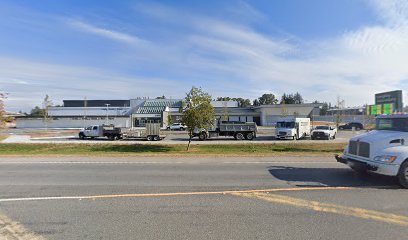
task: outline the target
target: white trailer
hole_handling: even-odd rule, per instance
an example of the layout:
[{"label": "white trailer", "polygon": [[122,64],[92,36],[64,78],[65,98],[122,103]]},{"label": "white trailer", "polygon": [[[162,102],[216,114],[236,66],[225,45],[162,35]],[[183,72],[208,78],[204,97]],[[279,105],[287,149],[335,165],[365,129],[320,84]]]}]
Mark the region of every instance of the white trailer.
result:
[{"label": "white trailer", "polygon": [[90,138],[92,139],[102,137],[106,137],[111,140],[128,139],[145,139],[148,141],[158,141],[163,139],[166,135],[161,135],[160,128],[160,123],[147,123],[145,129],[129,128],[119,128],[112,125],[98,125],[90,126],[84,129],[79,132],[79,139],[85,139]]},{"label": "white trailer", "polygon": [[311,135],[311,131],[310,118],[305,118],[289,117],[287,118],[282,118],[277,121],[276,127],[275,131],[276,139],[291,139],[295,140],[305,138]]}]

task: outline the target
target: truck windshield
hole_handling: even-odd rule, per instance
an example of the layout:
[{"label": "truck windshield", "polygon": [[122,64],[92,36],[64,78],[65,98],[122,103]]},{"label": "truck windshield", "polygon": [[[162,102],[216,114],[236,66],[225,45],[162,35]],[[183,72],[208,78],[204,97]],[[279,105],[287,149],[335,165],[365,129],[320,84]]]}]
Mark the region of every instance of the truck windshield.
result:
[{"label": "truck windshield", "polygon": [[380,118],[376,120],[376,129],[379,130],[384,130],[399,131],[408,132],[408,118]]},{"label": "truck windshield", "polygon": [[277,122],[277,126],[275,127],[280,128],[295,128],[295,122]]}]

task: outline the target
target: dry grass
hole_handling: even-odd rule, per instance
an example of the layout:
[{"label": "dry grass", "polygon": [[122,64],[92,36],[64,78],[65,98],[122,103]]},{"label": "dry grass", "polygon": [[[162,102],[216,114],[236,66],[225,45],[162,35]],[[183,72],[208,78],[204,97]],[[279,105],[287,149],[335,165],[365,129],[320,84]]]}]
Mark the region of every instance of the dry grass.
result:
[{"label": "dry grass", "polygon": [[186,151],[186,145],[150,145],[134,144],[130,145],[108,144],[99,144],[97,145],[83,144],[0,144],[0,155],[18,155],[22,156],[43,155],[67,155],[118,156],[147,155],[205,155],[228,156],[258,156],[281,155],[297,155],[301,156],[308,155],[322,155],[327,156],[342,152],[345,146],[344,143],[281,143],[277,144],[245,144],[223,145],[192,145],[190,151]]}]

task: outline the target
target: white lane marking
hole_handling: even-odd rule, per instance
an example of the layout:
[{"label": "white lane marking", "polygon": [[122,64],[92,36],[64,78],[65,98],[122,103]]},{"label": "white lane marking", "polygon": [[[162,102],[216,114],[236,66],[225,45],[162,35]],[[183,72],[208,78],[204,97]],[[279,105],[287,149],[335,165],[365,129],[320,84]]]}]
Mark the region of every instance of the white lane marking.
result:
[{"label": "white lane marking", "polygon": [[0,161],[0,164],[156,164],[158,165],[163,164],[167,165],[172,164],[238,164],[294,164],[338,164],[334,161],[318,162],[302,162],[294,161],[290,162],[284,161],[267,161],[245,162],[178,162],[155,162],[147,161],[143,162],[121,161],[115,162],[117,161],[59,161],[40,161],[36,162],[32,161],[33,162],[25,161]]},{"label": "white lane marking", "polygon": [[230,164],[256,164],[273,163],[279,163],[296,164],[300,164],[298,163],[305,164],[329,164],[338,163],[335,161],[318,161],[312,162],[292,161],[265,161],[247,162],[242,162],[236,161],[238,162],[223,162],[221,163]]},{"label": "white lane marking", "polygon": [[39,162],[0,162],[0,164],[182,164],[187,162],[106,162],[100,161],[96,162],[86,161],[43,161]]},{"label": "white lane marking", "polygon": [[77,200],[90,199],[94,200],[97,199],[135,197],[166,197],[183,196],[206,195],[222,195],[236,193],[243,193],[266,192],[271,192],[294,191],[305,191],[328,190],[350,190],[354,188],[348,187],[323,187],[309,187],[281,188],[263,189],[241,190],[212,191],[208,192],[184,192],[162,193],[142,193],[120,194],[103,195],[79,196],[70,196],[48,197],[32,197],[14,198],[10,198],[0,199],[0,202],[12,202],[23,201],[56,200]]}]

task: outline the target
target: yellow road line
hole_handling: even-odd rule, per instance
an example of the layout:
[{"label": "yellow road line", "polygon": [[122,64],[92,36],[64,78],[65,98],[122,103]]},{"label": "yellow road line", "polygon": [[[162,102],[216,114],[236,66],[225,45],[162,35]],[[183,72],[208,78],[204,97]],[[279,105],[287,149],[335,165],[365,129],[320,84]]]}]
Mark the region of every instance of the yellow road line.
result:
[{"label": "yellow road line", "polygon": [[232,193],[232,195],[251,198],[260,199],[269,202],[282,204],[289,205],[321,212],[333,213],[343,215],[356,217],[360,218],[373,220],[404,226],[408,226],[408,217],[406,216],[399,215],[371,210],[364,209],[360,208],[350,207],[314,201],[305,200],[281,195],[274,194],[270,194],[259,192],[255,192],[253,193]]},{"label": "yellow road line", "polygon": [[41,236],[37,235],[27,229],[22,225],[19,223],[15,221],[13,221],[5,215],[0,212],[0,239],[9,240],[44,240],[46,239]]},{"label": "yellow road line", "polygon": [[18,198],[10,198],[0,199],[0,202],[30,201],[49,200],[53,200],[86,199],[92,199],[115,198],[138,197],[162,197],[181,196],[204,195],[218,195],[240,193],[246,193],[269,192],[296,191],[304,191],[327,190],[344,190],[353,189],[350,187],[300,187],[296,188],[281,188],[267,189],[245,190],[219,191],[199,192],[185,192],[163,193],[129,194],[118,194],[108,195],[74,196],[46,197],[40,197]]}]

